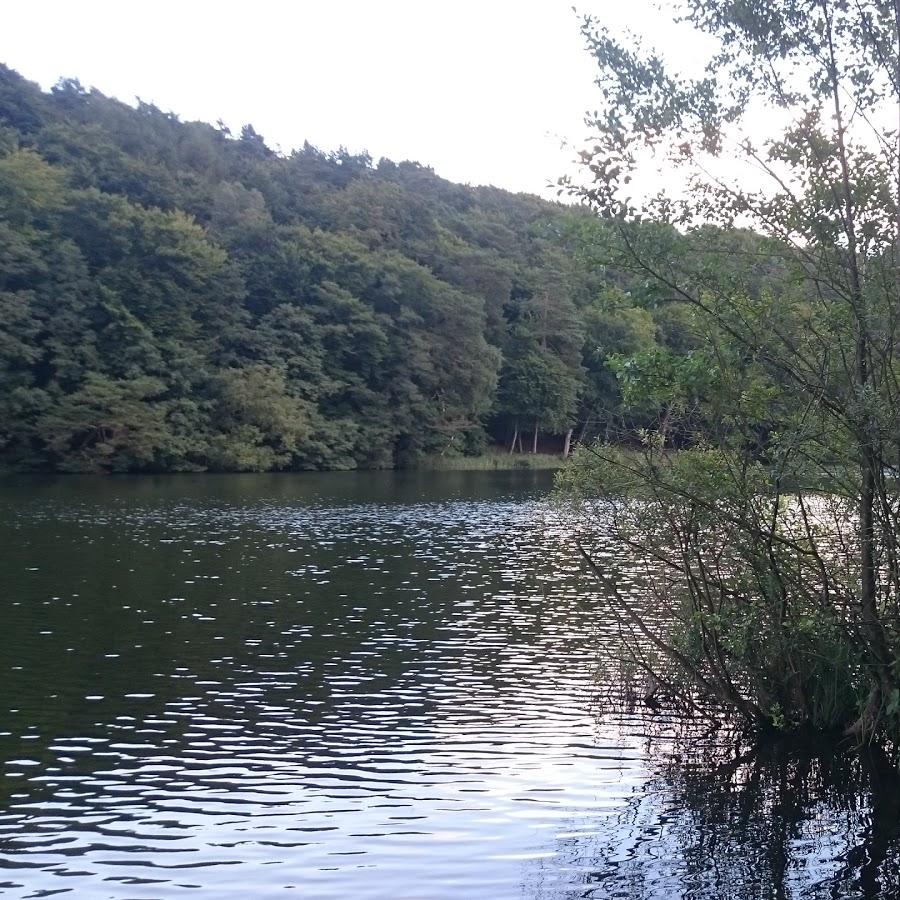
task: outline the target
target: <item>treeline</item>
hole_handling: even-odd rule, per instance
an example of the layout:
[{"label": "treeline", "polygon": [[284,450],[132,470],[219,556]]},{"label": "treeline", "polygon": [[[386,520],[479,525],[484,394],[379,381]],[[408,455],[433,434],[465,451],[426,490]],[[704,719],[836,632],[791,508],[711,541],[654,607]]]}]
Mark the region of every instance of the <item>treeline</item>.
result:
[{"label": "treeline", "polygon": [[[584,210],[494,188],[453,185],[422,166],[305,147],[286,156],[273,152],[249,124],[236,136],[225,127],[184,121],[149,104],[132,107],[64,79],[49,94],[0,65],[0,465],[22,471],[223,471],[410,466],[423,454],[475,454],[496,443],[516,453],[563,446],[625,424],[633,430],[665,406],[666,366],[689,365],[693,349],[689,314],[640,274],[601,264],[604,226]],[[642,402],[628,399],[628,359],[658,360],[659,386],[641,384]],[[643,234],[664,249],[679,237],[670,229],[648,228]]]}]

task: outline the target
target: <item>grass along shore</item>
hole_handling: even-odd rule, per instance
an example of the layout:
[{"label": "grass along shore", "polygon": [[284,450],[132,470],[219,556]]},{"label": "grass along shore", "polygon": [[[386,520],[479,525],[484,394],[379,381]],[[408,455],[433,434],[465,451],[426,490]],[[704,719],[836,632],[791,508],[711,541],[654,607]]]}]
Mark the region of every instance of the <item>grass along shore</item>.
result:
[{"label": "grass along shore", "polygon": [[551,470],[561,468],[565,461],[561,454],[512,454],[500,451],[473,456],[427,456],[420,460],[417,469],[436,471],[475,471],[508,470]]}]

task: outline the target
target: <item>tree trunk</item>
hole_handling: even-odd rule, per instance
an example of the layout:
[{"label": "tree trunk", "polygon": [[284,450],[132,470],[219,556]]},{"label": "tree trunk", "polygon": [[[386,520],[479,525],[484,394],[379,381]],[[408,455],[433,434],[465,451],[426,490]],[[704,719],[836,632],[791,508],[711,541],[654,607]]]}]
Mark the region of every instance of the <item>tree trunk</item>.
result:
[{"label": "tree trunk", "polygon": [[570,428],[565,435],[564,446],[562,455],[564,459],[568,458],[570,453],[573,430],[574,429]]},{"label": "tree trunk", "polygon": [[[897,52],[895,62],[895,83],[900,87],[900,0],[894,0],[894,21],[897,40]],[[897,154],[897,186],[898,196],[900,196],[900,102],[898,102],[898,107]],[[897,237],[900,238],[900,208],[898,208],[896,225],[897,227]]]},{"label": "tree trunk", "polygon": [[510,446],[509,453],[511,456],[515,451],[516,443],[519,438],[519,430],[518,423],[516,420],[512,441]]},{"label": "tree trunk", "polygon": [[659,427],[659,434],[661,439],[660,444],[661,448],[664,448],[666,444],[668,430],[671,413],[671,406],[667,405]]},{"label": "tree trunk", "polygon": [[538,450],[538,435],[539,423],[535,421],[533,440],[532,454],[537,454]]},{"label": "tree trunk", "polygon": [[583,442],[585,438],[589,424],[591,419],[591,415],[586,415],[585,419],[582,426],[580,430],[580,434],[578,440],[579,442]]},{"label": "tree trunk", "polygon": [[[859,497],[860,537],[860,615],[863,631],[868,641],[881,691],[880,703],[885,703],[892,687],[891,656],[877,604],[877,569],[874,519],[876,492],[876,468],[880,472],[882,460],[879,453],[877,426],[866,412],[864,421],[857,423],[857,439],[859,443],[861,473],[861,489]],[[857,390],[864,396],[871,380],[870,359],[872,341],[869,332],[869,318],[859,261],[857,226],[841,99],[830,18],[826,18],[830,62],[829,73],[831,80],[837,138],[838,159],[840,164],[843,192],[843,223],[847,241],[847,254],[851,306],[856,322],[855,374]]]}]

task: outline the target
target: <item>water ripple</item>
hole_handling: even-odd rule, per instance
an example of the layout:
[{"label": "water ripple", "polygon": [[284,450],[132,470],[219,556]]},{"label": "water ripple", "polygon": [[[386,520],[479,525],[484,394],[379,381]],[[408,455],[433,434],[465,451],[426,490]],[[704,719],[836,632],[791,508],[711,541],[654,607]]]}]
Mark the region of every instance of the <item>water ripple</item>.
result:
[{"label": "water ripple", "polygon": [[[314,898],[723,897],[691,855],[700,810],[648,754],[649,731],[643,715],[598,715],[598,663],[613,633],[598,612],[596,588],[582,573],[569,519],[545,499],[548,482],[494,475],[475,479],[360,475],[105,481],[76,479],[7,488],[0,526],[5,555],[0,571],[4,634],[0,684],[0,891],[13,898],[67,895],[74,898],[273,897],[289,890]],[[837,869],[851,830],[824,842],[799,829],[819,881]],[[609,557],[623,589],[640,591],[640,574],[628,561]],[[820,828],[840,819],[839,806],[818,807]],[[730,854],[732,877],[741,869],[740,853]]]}]

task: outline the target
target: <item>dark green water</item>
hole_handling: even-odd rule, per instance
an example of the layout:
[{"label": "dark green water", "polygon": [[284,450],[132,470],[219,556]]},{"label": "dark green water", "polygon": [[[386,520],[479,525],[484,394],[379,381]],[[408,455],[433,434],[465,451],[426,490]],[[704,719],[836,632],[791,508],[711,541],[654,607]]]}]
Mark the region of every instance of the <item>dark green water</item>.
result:
[{"label": "dark green water", "polygon": [[[896,770],[875,753],[853,756],[727,748],[715,737],[676,741],[660,736],[678,725],[611,710],[601,674],[611,631],[596,610],[595,587],[580,570],[571,527],[547,502],[550,478],[543,473],[388,473],[216,477],[19,479],[0,482],[0,892],[9,897],[136,898],[650,898],[889,897],[897,887],[900,795]],[[642,592],[640,571],[608,556],[623,590]]]}]

